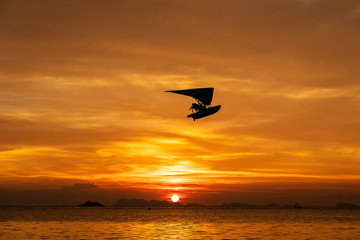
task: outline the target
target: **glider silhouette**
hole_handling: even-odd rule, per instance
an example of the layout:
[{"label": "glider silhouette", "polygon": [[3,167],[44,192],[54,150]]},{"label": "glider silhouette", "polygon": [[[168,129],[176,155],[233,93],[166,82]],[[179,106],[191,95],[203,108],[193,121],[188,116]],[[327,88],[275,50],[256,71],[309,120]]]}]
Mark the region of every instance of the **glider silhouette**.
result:
[{"label": "glider silhouette", "polygon": [[217,112],[218,112],[221,107],[221,105],[212,106],[210,105],[213,97],[213,94],[214,88],[198,88],[194,89],[176,90],[165,91],[183,95],[189,96],[193,98],[198,102],[196,103],[192,103],[192,105],[189,110],[192,110],[192,114],[190,114],[186,117],[190,118],[193,118],[193,120],[199,119],[213,114]]}]

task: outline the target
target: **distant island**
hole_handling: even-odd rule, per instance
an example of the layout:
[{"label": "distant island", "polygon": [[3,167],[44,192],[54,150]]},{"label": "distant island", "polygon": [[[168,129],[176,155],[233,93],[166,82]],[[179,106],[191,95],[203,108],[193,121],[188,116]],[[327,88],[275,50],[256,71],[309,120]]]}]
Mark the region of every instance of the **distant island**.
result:
[{"label": "distant island", "polygon": [[77,206],[81,207],[103,207],[104,205],[98,202],[96,202],[88,201],[80,205]]}]

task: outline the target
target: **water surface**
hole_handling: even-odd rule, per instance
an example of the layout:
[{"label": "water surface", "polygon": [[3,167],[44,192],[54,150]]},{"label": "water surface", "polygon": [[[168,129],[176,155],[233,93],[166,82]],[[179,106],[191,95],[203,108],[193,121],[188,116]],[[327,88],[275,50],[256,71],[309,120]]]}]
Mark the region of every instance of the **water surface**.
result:
[{"label": "water surface", "polygon": [[360,209],[253,209],[231,208],[153,208],[149,210],[145,208],[118,208],[106,207],[102,208],[68,207],[1,207],[0,212],[0,239],[95,239],[99,240],[108,239],[250,239],[360,239]]}]

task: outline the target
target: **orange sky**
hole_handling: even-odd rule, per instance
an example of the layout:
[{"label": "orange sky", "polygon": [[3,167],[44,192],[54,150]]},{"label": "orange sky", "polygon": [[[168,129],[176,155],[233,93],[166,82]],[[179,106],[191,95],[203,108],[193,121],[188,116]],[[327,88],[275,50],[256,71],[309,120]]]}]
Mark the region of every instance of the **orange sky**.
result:
[{"label": "orange sky", "polygon": [[[111,205],[120,197],[168,200],[171,193],[179,193],[181,201],[214,204],[233,201],[262,204],[271,203],[335,204],[337,200],[360,203],[360,84],[359,60],[360,52],[360,1],[304,0],[185,1],[150,0],[94,1],[1,0],[0,5],[0,190],[1,195],[0,204],[23,204],[27,205],[76,204],[81,200],[98,200]],[[215,87],[213,104],[221,104],[222,108],[217,114],[194,122],[186,118],[191,99],[187,97],[163,92],[169,90],[199,87]]]}]

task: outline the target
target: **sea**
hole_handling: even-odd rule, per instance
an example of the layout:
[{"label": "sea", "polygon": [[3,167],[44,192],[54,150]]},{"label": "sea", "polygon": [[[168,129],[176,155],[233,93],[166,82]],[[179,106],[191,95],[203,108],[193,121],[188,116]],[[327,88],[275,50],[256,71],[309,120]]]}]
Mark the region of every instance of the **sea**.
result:
[{"label": "sea", "polygon": [[297,209],[279,209],[257,208],[253,209],[239,208],[205,207],[187,208],[188,207],[149,208],[84,207],[0,207],[0,239],[8,240],[45,239],[107,240],[120,239],[243,239],[251,240],[262,239],[360,239],[360,209],[309,208]]}]

